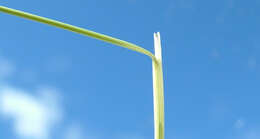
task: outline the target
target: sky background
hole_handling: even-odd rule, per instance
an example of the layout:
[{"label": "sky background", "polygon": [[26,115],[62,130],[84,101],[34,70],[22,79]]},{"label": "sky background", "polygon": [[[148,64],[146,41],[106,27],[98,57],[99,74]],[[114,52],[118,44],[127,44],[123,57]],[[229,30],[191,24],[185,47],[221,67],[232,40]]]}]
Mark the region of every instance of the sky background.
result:
[{"label": "sky background", "polygon": [[[46,0],[42,1],[30,0],[9,0],[1,1],[1,5],[21,10],[57,20],[116,37],[139,45],[153,52],[153,32],[161,31],[165,91],[165,139],[260,139],[260,134],[260,85],[260,21],[259,17],[260,9],[260,0],[254,0],[148,0],[72,0]],[[150,59],[144,55],[87,37],[31,21],[0,13],[0,138],[7,139],[147,139],[153,138],[152,64]]]}]

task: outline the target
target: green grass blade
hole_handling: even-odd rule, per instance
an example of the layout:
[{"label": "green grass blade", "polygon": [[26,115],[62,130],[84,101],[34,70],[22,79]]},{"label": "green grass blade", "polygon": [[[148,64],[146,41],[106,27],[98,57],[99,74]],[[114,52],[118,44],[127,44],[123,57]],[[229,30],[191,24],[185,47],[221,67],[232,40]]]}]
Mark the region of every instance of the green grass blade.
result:
[{"label": "green grass blade", "polygon": [[146,55],[155,60],[155,58],[153,54],[149,51],[141,47],[131,43],[115,38],[102,34],[92,31],[82,28],[68,24],[54,20],[39,16],[21,11],[17,10],[2,6],[0,6],[0,11],[5,13],[17,16],[31,20],[39,22],[53,26],[67,30],[84,35],[97,39],[110,43],[123,47],[133,50]]}]

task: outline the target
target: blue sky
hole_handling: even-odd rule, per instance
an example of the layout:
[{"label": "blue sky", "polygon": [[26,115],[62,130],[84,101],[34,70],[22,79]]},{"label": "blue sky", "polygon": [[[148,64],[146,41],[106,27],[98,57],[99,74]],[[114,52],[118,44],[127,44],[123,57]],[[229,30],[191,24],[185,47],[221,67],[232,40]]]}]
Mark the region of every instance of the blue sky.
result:
[{"label": "blue sky", "polygon": [[[119,38],[139,45],[153,52],[153,32],[160,31],[162,41],[165,90],[165,139],[260,139],[260,113],[259,109],[260,101],[260,89],[259,85],[260,77],[260,30],[259,26],[260,0],[220,0],[216,1],[198,0],[119,0],[102,1],[78,0],[71,1],[57,0],[36,1],[32,0],[23,1],[10,0],[2,1],[1,5],[21,10],[54,19]],[[56,138],[67,139],[153,139],[153,116],[152,73],[151,60],[147,57],[138,53],[93,39],[63,30],[0,13],[0,43],[0,137],[7,139],[52,139]]]}]

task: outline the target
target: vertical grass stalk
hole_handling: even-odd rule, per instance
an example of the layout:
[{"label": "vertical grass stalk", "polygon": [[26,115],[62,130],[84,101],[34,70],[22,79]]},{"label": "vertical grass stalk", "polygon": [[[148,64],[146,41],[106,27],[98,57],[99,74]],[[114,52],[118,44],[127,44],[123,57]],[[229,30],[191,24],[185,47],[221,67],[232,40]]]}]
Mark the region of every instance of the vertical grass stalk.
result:
[{"label": "vertical grass stalk", "polygon": [[154,110],[154,138],[157,139],[164,139],[164,97],[163,78],[162,59],[161,50],[161,46],[160,33],[158,32],[159,33],[154,33],[154,45],[156,61],[153,60],[152,62],[153,70],[153,88]]}]

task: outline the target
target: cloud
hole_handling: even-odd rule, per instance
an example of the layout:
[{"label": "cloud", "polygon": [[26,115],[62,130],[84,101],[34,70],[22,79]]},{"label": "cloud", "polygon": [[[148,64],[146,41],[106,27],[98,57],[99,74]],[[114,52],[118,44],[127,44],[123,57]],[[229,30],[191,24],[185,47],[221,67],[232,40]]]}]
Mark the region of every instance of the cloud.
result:
[{"label": "cloud", "polygon": [[[86,130],[79,124],[66,125],[65,126],[66,122],[60,120],[68,120],[64,118],[60,101],[59,91],[53,88],[46,87],[42,87],[34,90],[30,87],[26,89],[11,85],[7,83],[5,79],[9,79],[9,77],[13,75],[16,69],[20,69],[18,74],[21,74],[25,82],[28,78],[32,83],[36,71],[22,72],[21,68],[15,67],[9,60],[0,57],[0,120],[6,120],[7,124],[11,124],[11,129],[14,135],[19,139],[53,139],[58,137],[62,139],[98,139],[105,135],[98,133],[94,132],[90,129]],[[66,61],[66,59],[58,57],[57,59],[53,58],[51,62],[48,63],[47,70],[49,67],[49,72],[53,72],[55,73],[65,71],[69,68],[71,63]],[[137,135],[130,135],[122,135],[117,139],[144,139]],[[10,129],[4,129],[5,130],[0,132],[5,132]],[[75,119],[68,119],[73,120]]]},{"label": "cloud", "polygon": [[[7,79],[14,74],[15,70],[15,66],[7,59],[0,57],[0,80],[1,84],[0,89],[0,120],[6,120],[10,123],[13,130],[15,136],[19,139],[53,139],[56,135],[64,139],[86,139],[86,137],[83,133],[83,129],[79,124],[75,124],[68,126],[61,127],[61,125],[64,124],[63,117],[64,117],[60,103],[61,98],[60,93],[56,89],[44,86],[39,88],[35,90],[30,90],[30,91],[12,86],[6,83],[5,79]],[[48,63],[48,67],[51,72],[60,72],[69,68],[70,64],[66,58],[60,57],[55,57]],[[23,79],[33,79],[35,75],[35,71],[30,71],[28,72],[23,72]],[[97,137],[87,136],[87,139],[94,139]],[[57,127],[60,127],[58,130]]]},{"label": "cloud", "polygon": [[57,96],[54,95],[56,91],[49,89],[43,88],[38,90],[38,96],[30,95],[34,93],[23,90],[12,87],[2,87],[0,90],[0,113],[6,118],[10,118],[13,123],[13,127],[16,134],[23,139],[45,139],[49,138],[51,130],[53,129],[54,125],[58,123],[61,119],[61,111],[58,103]]}]

